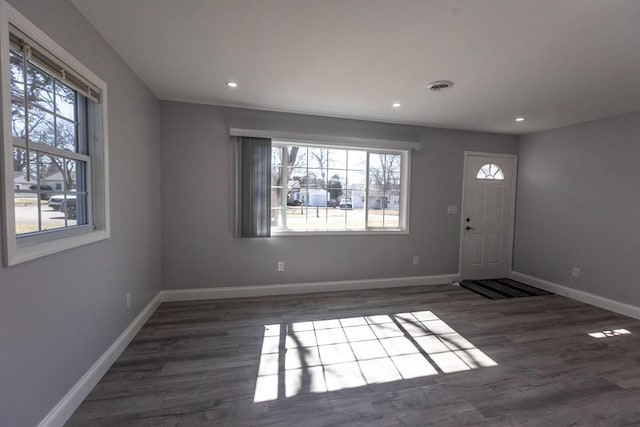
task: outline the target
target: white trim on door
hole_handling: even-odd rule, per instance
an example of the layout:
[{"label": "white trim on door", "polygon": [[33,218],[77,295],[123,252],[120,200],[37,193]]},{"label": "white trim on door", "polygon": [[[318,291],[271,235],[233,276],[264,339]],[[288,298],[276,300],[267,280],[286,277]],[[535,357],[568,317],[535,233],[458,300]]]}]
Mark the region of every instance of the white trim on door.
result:
[{"label": "white trim on door", "polygon": [[468,159],[472,156],[494,158],[504,158],[511,159],[513,163],[512,196],[510,211],[510,215],[511,227],[508,239],[507,250],[508,250],[507,257],[508,261],[507,268],[507,272],[511,271],[512,265],[514,237],[515,221],[516,190],[517,174],[517,163],[518,156],[515,154],[465,151],[463,165],[463,181],[460,222],[459,253],[459,268],[460,280],[464,280],[464,234],[466,224],[465,217],[465,206],[467,187],[467,177]]}]

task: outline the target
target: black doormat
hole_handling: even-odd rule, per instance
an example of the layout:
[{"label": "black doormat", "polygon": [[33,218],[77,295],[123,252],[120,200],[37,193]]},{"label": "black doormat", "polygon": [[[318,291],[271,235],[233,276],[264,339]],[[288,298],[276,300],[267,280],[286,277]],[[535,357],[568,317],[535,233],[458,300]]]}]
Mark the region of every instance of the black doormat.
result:
[{"label": "black doormat", "polygon": [[499,279],[467,280],[461,282],[460,285],[465,288],[490,299],[498,299],[537,296],[548,295],[552,295],[552,293],[506,278]]}]

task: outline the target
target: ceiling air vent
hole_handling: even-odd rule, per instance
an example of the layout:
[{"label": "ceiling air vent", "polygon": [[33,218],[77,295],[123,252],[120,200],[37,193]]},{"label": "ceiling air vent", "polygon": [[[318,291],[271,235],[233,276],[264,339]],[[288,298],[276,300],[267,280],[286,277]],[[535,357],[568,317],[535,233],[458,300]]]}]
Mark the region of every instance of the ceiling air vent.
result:
[{"label": "ceiling air vent", "polygon": [[427,86],[431,91],[436,92],[440,92],[445,91],[451,89],[454,85],[455,84],[451,81],[445,80],[441,80],[439,81],[435,81],[431,83]]}]

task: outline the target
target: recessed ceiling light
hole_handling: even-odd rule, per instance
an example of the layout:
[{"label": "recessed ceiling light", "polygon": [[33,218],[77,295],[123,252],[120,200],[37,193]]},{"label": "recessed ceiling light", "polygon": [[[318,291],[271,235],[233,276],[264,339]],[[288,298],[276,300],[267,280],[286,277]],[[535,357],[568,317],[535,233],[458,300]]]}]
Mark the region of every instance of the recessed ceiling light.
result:
[{"label": "recessed ceiling light", "polygon": [[230,88],[237,88],[239,86],[237,82],[232,81],[228,81],[227,83],[226,81],[226,85]]},{"label": "recessed ceiling light", "polygon": [[523,117],[518,117],[514,120],[517,122],[522,122],[526,119]]},{"label": "recessed ceiling light", "polygon": [[440,81],[435,81],[427,85],[428,89],[434,92],[438,92],[445,91],[451,89],[454,85],[455,84],[451,81],[445,80],[438,80]]},{"label": "recessed ceiling light", "polygon": [[402,105],[402,103],[398,102],[394,102],[392,105],[392,107],[396,108],[400,108]]}]

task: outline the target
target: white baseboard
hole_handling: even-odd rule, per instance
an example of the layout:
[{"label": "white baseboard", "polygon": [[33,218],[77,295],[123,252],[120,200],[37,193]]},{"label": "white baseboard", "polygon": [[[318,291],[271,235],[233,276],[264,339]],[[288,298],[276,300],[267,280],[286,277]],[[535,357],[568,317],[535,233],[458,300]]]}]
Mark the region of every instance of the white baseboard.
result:
[{"label": "white baseboard", "polygon": [[311,283],[281,284],[253,286],[222,287],[197,289],[169,290],[161,291],[163,302],[215,299],[252,297],[295,294],[371,289],[442,284],[449,284],[460,280],[459,272],[454,274],[376,279],[319,282]]},{"label": "white baseboard", "polygon": [[513,279],[539,288],[548,291],[579,301],[598,307],[621,314],[640,320],[640,307],[631,305],[590,293],[578,290],[549,281],[514,271],[510,271],[509,277]]},{"label": "white baseboard", "polygon": [[460,274],[453,274],[396,278],[289,284],[228,287],[197,289],[173,290],[160,291],[112,344],[45,417],[37,427],[59,427],[63,426],[121,354],[142,327],[151,316],[161,302],[248,297],[325,292],[347,290],[356,290],[442,284],[447,284],[460,280]]},{"label": "white baseboard", "polygon": [[63,426],[121,354],[130,342],[154,312],[161,302],[161,295],[159,292],[147,305],[112,344],[69,391],[45,417],[38,425],[38,427],[59,427]]}]

